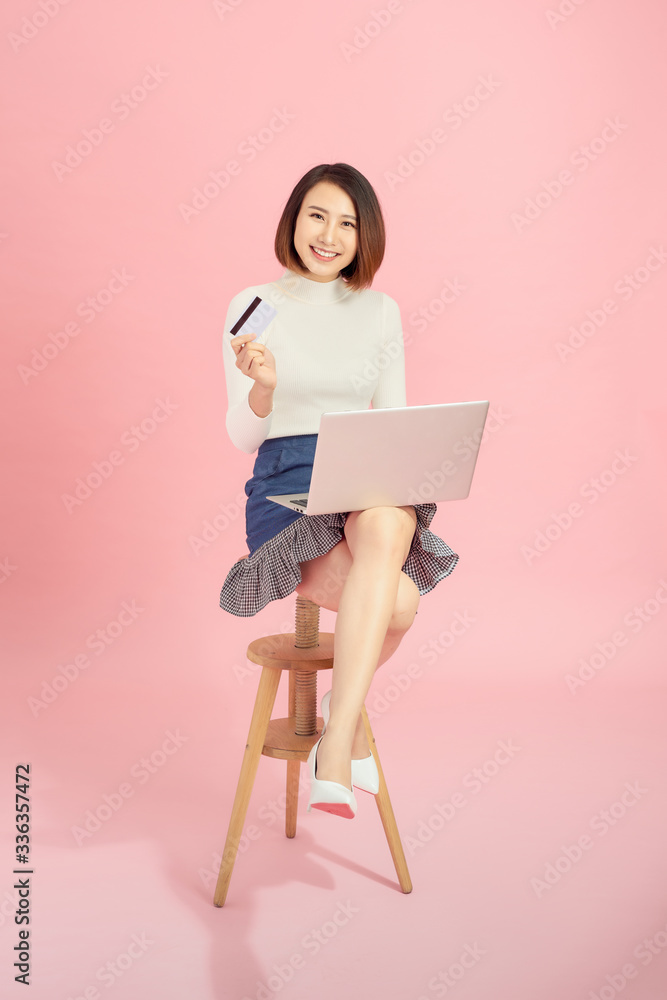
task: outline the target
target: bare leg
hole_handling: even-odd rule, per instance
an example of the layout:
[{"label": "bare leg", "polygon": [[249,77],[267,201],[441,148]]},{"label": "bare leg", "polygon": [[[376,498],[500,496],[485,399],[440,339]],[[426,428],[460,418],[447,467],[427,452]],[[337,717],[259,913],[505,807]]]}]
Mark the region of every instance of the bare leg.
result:
[{"label": "bare leg", "polygon": [[352,557],[352,563],[339,599],[334,641],[334,662],[329,726],[318,750],[317,775],[319,779],[335,781],[351,787],[350,761],[360,712],[382,652],[390,656],[402,636],[388,632],[396,603],[402,566],[409,551],[415,529],[416,517],[413,507],[385,507],[349,514],[346,524],[346,538]]},{"label": "bare leg", "polygon": [[[389,659],[397,649],[410,626],[404,628],[394,629],[388,629],[382,647],[376,668],[377,669]],[[358,715],[352,746],[352,759],[358,759],[366,758],[370,751],[361,715]]]}]

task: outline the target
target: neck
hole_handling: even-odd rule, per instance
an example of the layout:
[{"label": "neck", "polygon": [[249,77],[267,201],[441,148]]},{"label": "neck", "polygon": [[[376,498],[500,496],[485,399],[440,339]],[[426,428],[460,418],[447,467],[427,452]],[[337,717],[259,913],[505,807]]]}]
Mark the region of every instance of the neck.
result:
[{"label": "neck", "polygon": [[341,276],[331,281],[325,282],[310,279],[287,268],[281,277],[273,282],[282,292],[292,298],[313,304],[325,304],[338,301],[350,294],[350,290]]}]

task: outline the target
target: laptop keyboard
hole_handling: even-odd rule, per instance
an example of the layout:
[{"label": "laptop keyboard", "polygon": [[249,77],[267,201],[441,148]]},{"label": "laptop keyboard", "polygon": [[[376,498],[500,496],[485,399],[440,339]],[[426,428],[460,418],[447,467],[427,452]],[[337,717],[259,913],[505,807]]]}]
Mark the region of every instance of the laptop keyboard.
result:
[{"label": "laptop keyboard", "polygon": [[305,499],[293,499],[292,502],[293,504],[301,507],[306,508],[308,502],[307,498]]}]

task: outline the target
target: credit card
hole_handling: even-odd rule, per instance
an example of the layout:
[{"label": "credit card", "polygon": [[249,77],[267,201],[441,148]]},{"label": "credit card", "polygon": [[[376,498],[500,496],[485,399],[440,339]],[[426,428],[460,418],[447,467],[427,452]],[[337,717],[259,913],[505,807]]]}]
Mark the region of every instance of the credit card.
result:
[{"label": "credit card", "polygon": [[271,304],[257,296],[255,296],[232,327],[230,333],[232,337],[247,333],[254,333],[258,339],[278,312]]}]

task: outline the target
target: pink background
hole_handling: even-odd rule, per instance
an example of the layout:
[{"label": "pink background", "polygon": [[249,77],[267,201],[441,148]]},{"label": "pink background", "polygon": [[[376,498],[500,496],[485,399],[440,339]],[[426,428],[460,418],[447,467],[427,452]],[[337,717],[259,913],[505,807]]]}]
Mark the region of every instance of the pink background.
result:
[{"label": "pink background", "polygon": [[[667,993],[667,910],[665,906],[665,630],[667,587],[664,349],[666,215],[664,113],[667,16],[660,3],[587,0],[380,3],[79,3],[9,1],[2,11],[5,199],[0,240],[7,308],[1,380],[6,448],[1,583],[4,646],[3,757],[0,961],[4,995],[23,995],[13,980],[13,768],[31,762],[33,816],[32,997],[198,998],[426,997],[661,1000]],[[335,160],[354,164],[375,185],[387,220],[388,252],[373,285],[401,304],[410,404],[489,398],[492,410],[470,498],[441,506],[432,526],[462,557],[454,574],[423,598],[414,628],[375,678],[367,701],[414,884],[412,895],[400,894],[375,805],[363,792],[354,824],[307,811],[303,791],[295,841],[282,833],[283,765],[262,757],[247,820],[257,838],[238,859],[224,910],[211,900],[258,679],[244,661],[249,639],[292,627],[293,597],[245,620],[218,608],[219,586],[245,545],[242,489],[253,463],[226,438],[221,325],[233,294],[283,273],[273,254],[274,231],[288,193],[307,168]],[[118,807],[79,843],[76,830],[107,801]],[[66,496],[97,469],[89,497],[67,507]],[[471,623],[458,637],[449,630],[457,615]],[[494,765],[500,741],[517,749]],[[455,792],[464,804],[443,821]]]}]

